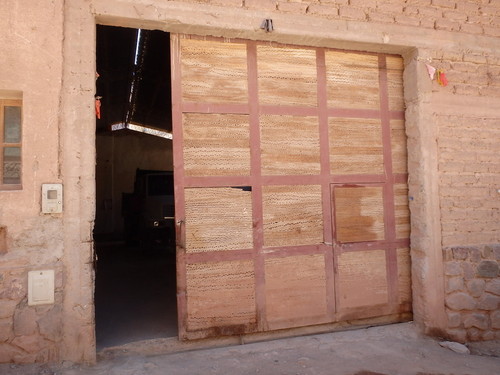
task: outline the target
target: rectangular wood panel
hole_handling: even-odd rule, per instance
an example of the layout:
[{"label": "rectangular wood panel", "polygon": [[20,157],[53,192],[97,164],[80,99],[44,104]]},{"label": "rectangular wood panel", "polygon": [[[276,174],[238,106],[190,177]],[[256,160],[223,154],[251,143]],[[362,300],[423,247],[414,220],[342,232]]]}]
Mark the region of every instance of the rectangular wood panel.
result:
[{"label": "rectangular wood panel", "polygon": [[185,189],[185,217],[186,239],[186,252],[190,253],[253,248],[252,213],[251,192],[243,188],[191,188]]},{"label": "rectangular wood panel", "polygon": [[391,134],[391,147],[392,157],[393,173],[400,173],[402,174],[407,173],[407,139],[405,131],[405,124],[403,120],[390,120]]},{"label": "rectangular wood panel", "polygon": [[263,217],[264,241],[264,246],[268,247],[277,246],[289,246],[318,244],[323,242],[322,196],[321,193],[321,187],[316,185],[290,185],[288,186],[263,186],[262,191]]},{"label": "rectangular wood panel", "polygon": [[218,103],[248,103],[247,55],[245,43],[228,43],[221,41],[200,40],[180,38],[182,97],[183,101]]},{"label": "rectangular wood panel", "polygon": [[194,264],[187,264],[187,331],[194,331],[204,329],[216,329],[219,334],[225,334],[243,333],[253,329],[256,323],[255,294],[255,284],[254,265],[252,259],[243,261],[230,261]]},{"label": "rectangular wood panel", "polygon": [[332,174],[382,174],[384,171],[384,165],[381,121],[377,119],[335,118],[330,118],[328,122],[329,124],[330,167]]},{"label": "rectangular wood panel", "polygon": [[320,170],[319,139],[319,132],[318,117],[312,117],[290,116],[284,115],[262,115],[260,118],[261,140],[261,145],[262,175],[269,175],[310,174],[319,174]]},{"label": "rectangular wood panel", "polygon": [[398,294],[399,292],[398,300],[400,304],[408,304],[408,308],[410,311],[410,304],[412,300],[411,277],[411,267],[410,248],[398,248],[397,251],[397,257],[398,279]]},{"label": "rectangular wood panel", "polygon": [[316,323],[320,320],[325,320],[327,312],[326,301],[326,287],[325,262],[323,254],[315,254],[289,257],[269,258],[265,260],[266,295],[267,319],[272,328],[274,323],[288,322],[287,327],[295,326],[294,321],[298,324]]},{"label": "rectangular wood panel", "polygon": [[335,236],[337,241],[344,243],[383,240],[385,235],[384,216],[383,187],[378,187],[355,186],[357,187],[334,187],[333,193],[335,216]]},{"label": "rectangular wood panel", "polygon": [[250,175],[249,115],[185,113],[183,117],[183,129],[184,145],[183,149],[185,174],[189,176],[217,176]]},{"label": "rectangular wood panel", "polygon": [[327,50],[325,56],[328,103],[328,107],[335,108],[364,109],[380,110],[379,85],[379,77],[378,56],[374,55]]},{"label": "rectangular wood panel", "polygon": [[316,59],[316,51],[312,49],[297,48],[285,46],[267,45],[257,45],[257,67],[259,100],[261,104],[317,107],[317,82]]},{"label": "rectangular wood panel", "polygon": [[385,250],[371,250],[365,251],[344,252],[338,256],[338,277],[340,294],[338,298],[341,309],[346,308],[369,306],[388,303],[388,288],[386,268],[386,257]]},{"label": "rectangular wood panel", "polygon": [[387,80],[388,89],[388,93],[389,109],[395,111],[403,111],[405,106],[404,103],[403,80],[403,75],[404,65],[403,58],[399,56],[386,56]]},{"label": "rectangular wood panel", "polygon": [[406,184],[394,184],[394,196],[395,216],[396,234],[396,238],[400,239],[409,238],[410,232],[410,215],[408,197],[408,188]]}]

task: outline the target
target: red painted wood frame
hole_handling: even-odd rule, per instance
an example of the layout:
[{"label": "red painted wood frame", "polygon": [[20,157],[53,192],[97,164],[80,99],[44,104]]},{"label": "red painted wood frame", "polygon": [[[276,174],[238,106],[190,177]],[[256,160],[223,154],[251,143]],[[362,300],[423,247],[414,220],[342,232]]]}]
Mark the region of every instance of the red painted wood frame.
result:
[{"label": "red painted wood frame", "polygon": [[[385,249],[386,257],[389,303],[379,308],[381,315],[398,312],[397,290],[398,286],[397,249],[409,247],[409,239],[396,239],[395,227],[394,192],[393,187],[394,183],[406,183],[408,174],[394,174],[392,168],[391,135],[390,120],[404,120],[404,110],[394,111],[389,110],[386,57],[391,55],[366,53],[378,56],[380,106],[379,110],[336,108],[327,107],[327,76],[325,64],[325,48],[303,48],[316,51],[317,83],[317,107],[308,107],[277,105],[263,105],[259,103],[257,61],[257,47],[260,42],[241,40],[231,40],[247,45],[248,82],[248,104],[222,104],[182,102],[180,36],[171,34],[173,114],[173,139],[177,242],[177,287],[179,327],[179,338],[186,338],[187,297],[186,264],[233,260],[253,260],[255,267],[255,300],[258,332],[268,330],[266,318],[266,305],[264,264],[266,258],[308,254],[322,254],[325,260],[326,290],[326,299],[329,321],[335,321],[349,316],[349,311],[340,316],[338,309],[337,270],[338,256],[344,252],[360,251],[372,248]],[[186,254],[185,211],[185,188],[198,187],[225,187],[230,186],[252,186],[253,249],[245,249]],[[250,149],[251,171],[249,176],[212,176],[202,177],[184,176],[182,117],[183,113],[249,114],[250,124]],[[323,243],[313,245],[270,247],[264,247],[262,187],[268,185],[320,185],[322,191]],[[260,129],[259,118],[261,114],[312,116],[317,116],[319,123],[320,159],[320,175],[261,175]],[[382,125],[384,174],[341,175],[331,175],[328,119],[333,117],[379,119]],[[354,185],[363,186],[379,186],[383,188],[385,240],[342,244],[335,240],[334,210],[333,197],[335,186]],[[215,38],[188,36],[194,39],[223,41]]]}]

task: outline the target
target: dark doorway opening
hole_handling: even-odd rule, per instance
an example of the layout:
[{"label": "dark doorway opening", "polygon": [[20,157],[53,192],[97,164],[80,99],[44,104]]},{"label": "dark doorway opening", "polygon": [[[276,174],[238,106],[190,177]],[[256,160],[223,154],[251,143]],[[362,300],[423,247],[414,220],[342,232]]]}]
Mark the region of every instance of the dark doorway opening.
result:
[{"label": "dark doorway opening", "polygon": [[177,336],[175,232],[174,225],[171,100],[170,81],[170,35],[164,32],[97,25],[96,45],[96,214],[94,232],[96,259],[95,309],[97,349],[116,346],[135,341]]}]

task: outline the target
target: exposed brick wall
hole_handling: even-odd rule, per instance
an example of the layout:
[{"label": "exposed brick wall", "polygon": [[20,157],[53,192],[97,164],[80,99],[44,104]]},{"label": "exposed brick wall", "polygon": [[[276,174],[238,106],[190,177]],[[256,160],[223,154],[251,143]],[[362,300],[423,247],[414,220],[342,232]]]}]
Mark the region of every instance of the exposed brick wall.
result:
[{"label": "exposed brick wall", "polygon": [[449,333],[453,339],[463,342],[472,341],[500,339],[500,252],[500,244],[492,245],[460,247],[449,247],[444,250],[445,265],[446,299]]},{"label": "exposed brick wall", "polygon": [[500,165],[498,157],[498,142],[500,138],[499,119],[455,116],[439,117],[440,127],[440,136],[438,140],[439,154],[442,238],[444,246],[500,243],[500,201],[497,189],[500,185]]},{"label": "exposed brick wall", "polygon": [[[442,115],[436,107],[435,115],[439,133],[438,137],[442,236],[444,246],[500,243],[500,194],[497,190],[500,186],[500,164],[498,155],[500,135],[500,119],[490,114],[451,114]],[[491,55],[455,52],[440,54],[433,60],[433,64],[445,70],[450,83],[446,88],[435,85],[435,91],[470,98],[500,98],[500,57]],[[463,105],[467,106],[467,100],[463,100]]]},{"label": "exposed brick wall", "polygon": [[[211,4],[265,11],[274,11],[297,14],[306,14],[324,18],[395,24],[407,26],[416,26],[428,29],[455,31],[472,34],[495,36],[500,36],[500,3],[495,0],[313,0],[309,1],[297,0],[293,1],[275,0],[216,0],[210,2]],[[208,3],[204,0],[185,0],[189,2]]]}]

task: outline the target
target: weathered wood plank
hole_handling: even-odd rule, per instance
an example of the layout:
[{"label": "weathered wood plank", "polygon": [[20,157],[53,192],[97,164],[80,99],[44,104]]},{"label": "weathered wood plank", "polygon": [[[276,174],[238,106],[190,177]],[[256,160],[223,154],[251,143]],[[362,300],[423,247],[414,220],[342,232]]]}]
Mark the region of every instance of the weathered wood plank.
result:
[{"label": "weathered wood plank", "polygon": [[245,191],[240,188],[229,188],[185,188],[185,203],[186,249],[186,253],[243,249],[253,249],[251,191]]},{"label": "weathered wood plank", "polygon": [[[412,300],[411,275],[411,267],[410,248],[402,248],[397,250],[397,256],[398,278],[398,283],[399,303],[402,304],[410,303]],[[408,310],[411,311],[411,309]]]},{"label": "weathered wood plank", "polygon": [[209,114],[189,113],[183,115],[183,134],[184,144],[183,151],[185,172],[186,176],[225,176],[250,175],[249,115],[219,114]]},{"label": "weathered wood plank", "polygon": [[263,192],[263,214],[264,246],[268,247],[275,246],[288,246],[318,244],[323,242],[323,227],[321,193],[321,186],[313,185],[292,185],[290,186],[264,186],[262,190]]},{"label": "weathered wood plank", "polygon": [[396,56],[387,56],[386,58],[387,76],[388,92],[389,110],[400,111],[404,110],[405,105],[404,104],[403,77],[404,63],[402,57]]},{"label": "weathered wood plank", "polygon": [[394,198],[395,214],[396,236],[397,239],[409,238],[410,234],[410,215],[408,197],[408,188],[406,184],[394,184]]},{"label": "weathered wood plank", "polygon": [[226,43],[222,41],[211,41],[181,38],[180,42],[181,56],[182,101],[221,103],[248,103],[247,56],[245,43]]},{"label": "weathered wood plank", "polygon": [[254,329],[256,324],[255,293],[255,284],[254,265],[252,260],[245,260],[241,261],[228,261],[212,263],[187,264],[187,331],[193,331],[203,329],[217,329],[219,335],[226,329],[226,334],[248,332]]},{"label": "weathered wood plank", "polygon": [[317,82],[316,59],[316,51],[312,49],[295,48],[286,46],[268,45],[257,45],[257,58],[259,97],[260,104],[264,104],[317,107]]},{"label": "weathered wood plank", "polygon": [[344,243],[383,240],[385,236],[384,230],[385,226],[384,221],[383,191],[382,187],[334,187],[335,222],[335,237],[337,241]]},{"label": "weathered wood plank", "polygon": [[272,323],[286,321],[290,322],[289,327],[295,326],[292,322],[298,320],[304,325],[304,319],[312,321],[319,318],[325,319],[327,313],[326,298],[326,287],[325,262],[323,254],[316,254],[287,257],[271,258],[265,259],[266,297],[266,312],[268,324],[272,327]]},{"label": "weathered wood plank", "polygon": [[368,251],[345,252],[339,255],[338,260],[338,272],[339,290],[340,292],[338,297],[340,309],[365,306],[370,306],[388,303],[388,289],[386,269],[386,257],[385,250],[372,250]]},{"label": "weathered wood plank", "polygon": [[320,170],[319,133],[318,117],[281,116],[275,115],[265,115],[260,117],[261,135],[261,145],[262,175],[319,174]]},{"label": "weathered wood plank", "polygon": [[329,118],[330,168],[332,174],[380,174],[384,173],[382,132],[381,120],[373,119],[336,118]]},{"label": "weathered wood plank", "polygon": [[405,122],[402,120],[390,120],[391,134],[391,145],[392,157],[393,173],[407,173],[407,139],[405,131]]},{"label": "weathered wood plank", "polygon": [[333,108],[368,109],[380,110],[379,84],[379,79],[378,56],[374,55],[335,51],[326,51],[325,55],[328,103],[328,107]]}]

